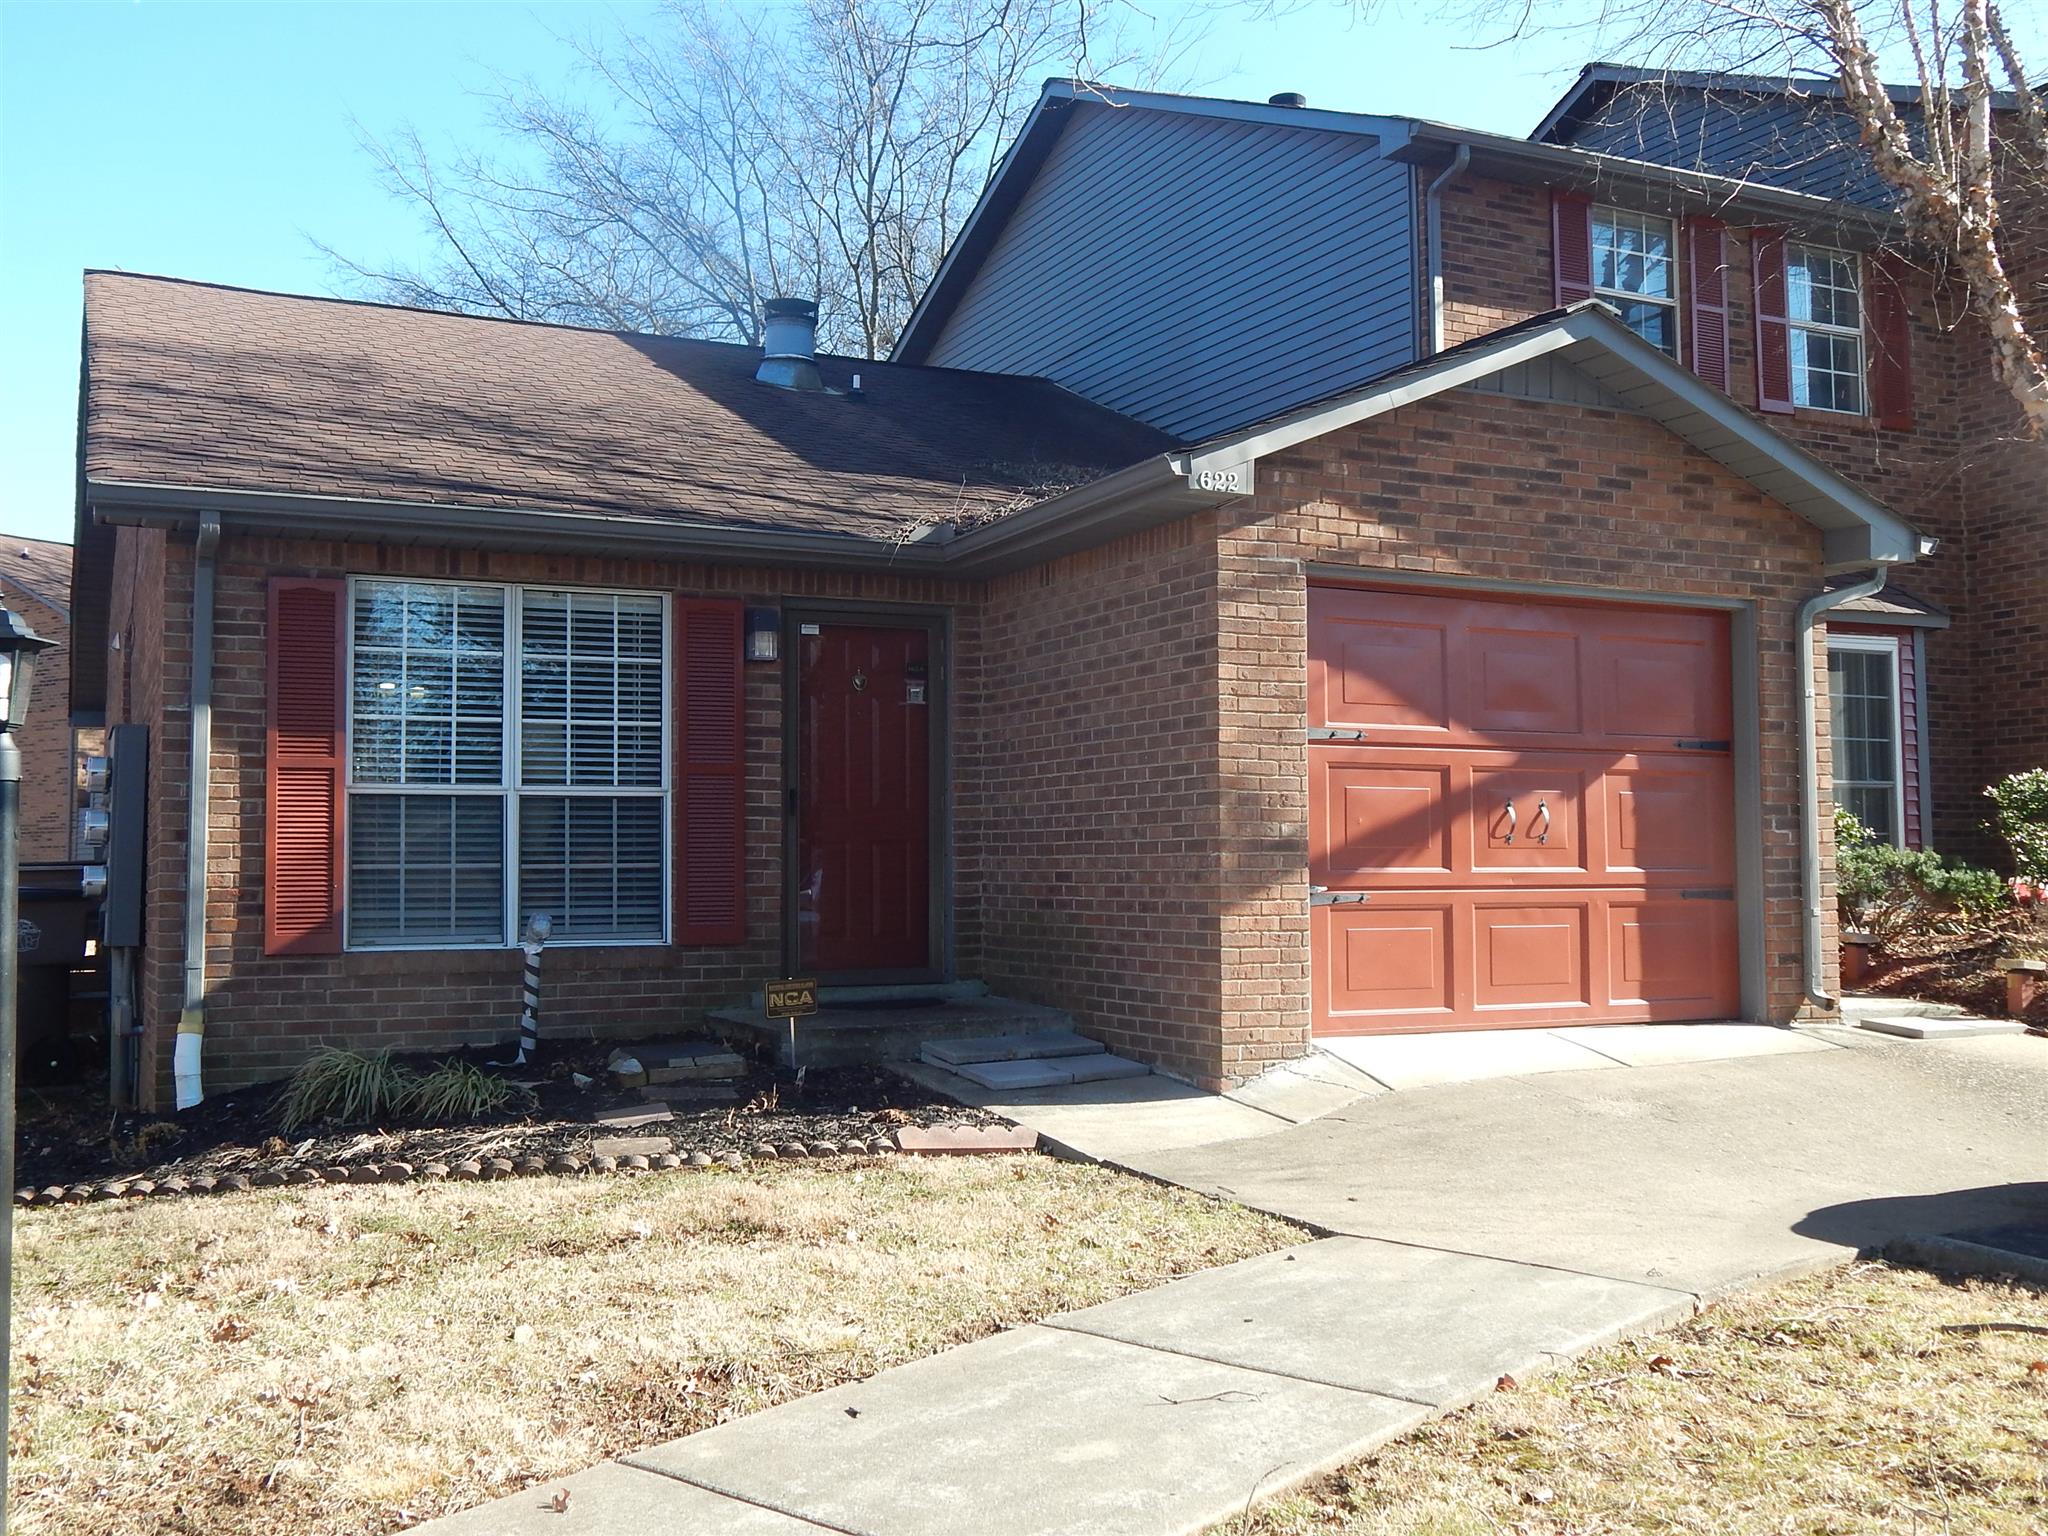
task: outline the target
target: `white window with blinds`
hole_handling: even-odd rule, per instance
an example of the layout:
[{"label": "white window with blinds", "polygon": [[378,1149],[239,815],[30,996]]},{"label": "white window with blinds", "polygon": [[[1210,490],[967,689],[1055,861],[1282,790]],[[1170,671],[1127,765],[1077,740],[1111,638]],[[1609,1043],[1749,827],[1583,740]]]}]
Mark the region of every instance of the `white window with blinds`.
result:
[{"label": "white window with blinds", "polygon": [[656,944],[667,940],[669,818],[667,604],[659,595],[361,578],[351,582],[347,943],[354,949],[504,946],[535,912],[551,915],[553,943]]}]

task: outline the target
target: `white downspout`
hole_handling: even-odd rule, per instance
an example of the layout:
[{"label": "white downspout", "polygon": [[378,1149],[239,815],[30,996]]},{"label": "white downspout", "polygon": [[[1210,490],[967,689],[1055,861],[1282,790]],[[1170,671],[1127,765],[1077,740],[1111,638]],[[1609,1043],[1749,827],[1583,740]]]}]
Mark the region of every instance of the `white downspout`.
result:
[{"label": "white downspout", "polygon": [[183,999],[174,1048],[173,1067],[176,1109],[195,1107],[203,1098],[201,1058],[204,1023],[213,676],[215,555],[221,531],[218,514],[206,513],[200,518],[195,546],[191,626],[190,751],[183,941]]},{"label": "white downspout", "polygon": [[1822,614],[1845,603],[1875,594],[1885,586],[1889,568],[1879,565],[1867,577],[1845,586],[1816,594],[1803,603],[1798,613],[1797,634],[1802,677],[1802,713],[1799,739],[1802,831],[1801,862],[1805,980],[1804,997],[1815,1006],[1832,1013],[1840,1001],[1825,990],[1822,936],[1824,915],[1820,863],[1820,816],[1819,812],[1817,690],[1813,648],[1813,628]]},{"label": "white downspout", "polygon": [[1470,145],[1460,145],[1448,167],[1429,183],[1425,195],[1429,318],[1430,322],[1430,354],[1434,355],[1444,350],[1444,284],[1441,253],[1441,217],[1440,194],[1446,185],[1469,166],[1471,155]]}]

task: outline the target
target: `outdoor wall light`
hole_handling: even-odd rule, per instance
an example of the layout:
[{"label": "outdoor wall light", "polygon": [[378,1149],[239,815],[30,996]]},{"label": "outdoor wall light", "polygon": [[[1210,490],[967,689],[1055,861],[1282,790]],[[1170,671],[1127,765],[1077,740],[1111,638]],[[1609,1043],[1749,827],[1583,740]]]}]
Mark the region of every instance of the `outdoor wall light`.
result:
[{"label": "outdoor wall light", "polygon": [[40,637],[15,611],[0,606],[0,708],[4,708],[4,730],[11,732],[20,729],[25,723],[29,707],[36,658],[40,652],[51,648],[57,643]]},{"label": "outdoor wall light", "polygon": [[747,607],[744,617],[745,639],[745,657],[748,662],[775,662],[779,657],[780,610],[772,607]]}]

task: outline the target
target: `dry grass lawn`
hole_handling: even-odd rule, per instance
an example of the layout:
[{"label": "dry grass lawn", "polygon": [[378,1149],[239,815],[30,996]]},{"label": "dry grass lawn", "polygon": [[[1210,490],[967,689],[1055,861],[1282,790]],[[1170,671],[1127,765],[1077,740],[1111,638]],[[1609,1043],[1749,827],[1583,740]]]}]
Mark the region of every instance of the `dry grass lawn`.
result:
[{"label": "dry grass lawn", "polygon": [[1949,1283],[1919,1273],[1863,1263],[1807,1281],[1723,1303],[1673,1332],[1613,1348],[1433,1424],[1298,1495],[1224,1528],[1233,1536],[1660,1536],[2034,1536],[2048,1531],[2048,1299],[2040,1291],[1978,1282]]},{"label": "dry grass lawn", "polygon": [[854,1170],[770,1165],[695,1175],[283,1191],[18,1213],[12,1528],[22,1536],[301,1536],[383,1532],[1065,1308],[1083,1306],[1301,1239],[1294,1229],[1255,1214],[1090,1167],[1018,1157],[878,1161]]}]

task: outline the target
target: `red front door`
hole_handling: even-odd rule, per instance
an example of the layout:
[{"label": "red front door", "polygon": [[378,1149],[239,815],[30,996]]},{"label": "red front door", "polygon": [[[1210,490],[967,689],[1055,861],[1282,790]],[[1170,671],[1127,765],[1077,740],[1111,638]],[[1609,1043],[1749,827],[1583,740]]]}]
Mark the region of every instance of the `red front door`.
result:
[{"label": "red front door", "polygon": [[798,969],[805,972],[923,972],[932,969],[930,889],[930,635],[928,630],[819,622],[799,625],[796,662],[798,675],[796,924]]},{"label": "red front door", "polygon": [[1310,843],[1315,1029],[1330,1034],[1542,1024],[1730,1018],[1738,1004],[1728,620],[1717,613],[1316,587],[1310,591]]}]

